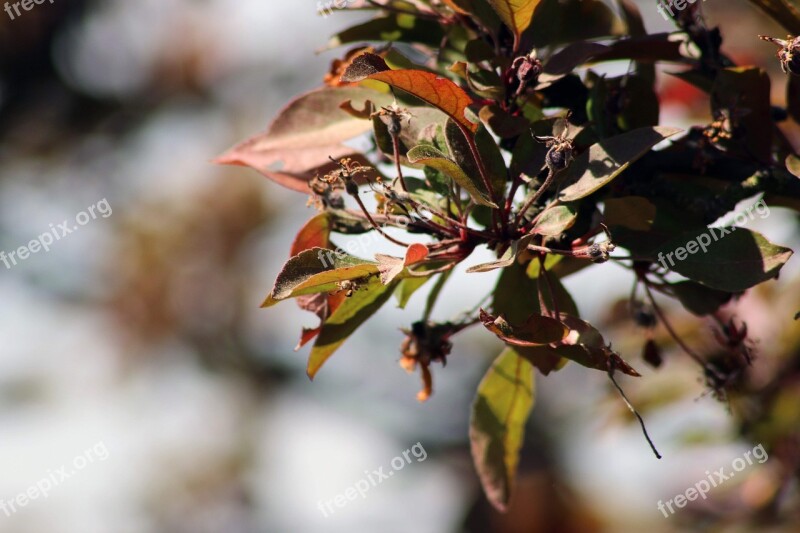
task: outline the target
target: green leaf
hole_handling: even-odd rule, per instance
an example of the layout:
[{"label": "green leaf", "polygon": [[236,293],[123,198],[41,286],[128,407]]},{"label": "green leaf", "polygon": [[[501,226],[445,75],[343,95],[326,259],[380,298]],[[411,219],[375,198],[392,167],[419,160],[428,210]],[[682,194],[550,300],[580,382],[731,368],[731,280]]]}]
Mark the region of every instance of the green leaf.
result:
[{"label": "green leaf", "polygon": [[304,251],[290,259],[279,274],[272,292],[261,307],[267,307],[271,306],[282,300],[308,294],[334,291],[338,289],[338,282],[349,280],[357,280],[375,275],[379,272],[377,263],[368,261],[352,256],[341,251],[335,252],[331,250],[320,248],[313,248]]},{"label": "green leaf", "polygon": [[535,395],[533,370],[532,365],[511,349],[506,349],[495,361],[478,386],[477,395],[473,404],[469,432],[473,459],[485,493],[490,502],[501,511],[507,510],[511,498],[526,424],[534,404]]},{"label": "green leaf", "polygon": [[459,185],[466,190],[472,199],[477,203],[492,207],[497,207],[490,197],[479,177],[475,175],[475,179],[471,178],[456,162],[449,158],[442,152],[430,145],[418,145],[410,150],[407,155],[410,162],[414,164],[419,164],[431,167],[443,173],[452,179]]},{"label": "green leaf", "polygon": [[557,205],[549,208],[544,211],[537,217],[536,222],[532,230],[533,234],[548,236],[556,236],[566,231],[575,224],[578,217],[577,211],[573,205]]},{"label": "green leaf", "polygon": [[654,146],[667,138],[680,132],[680,129],[664,127],[649,127],[639,129],[607,139],[602,140],[592,146],[578,157],[568,168],[560,196],[562,202],[574,201],[588,196],[613,180],[625,170],[634,162],[644,155]]},{"label": "green leaf", "polygon": [[600,0],[542,0],[537,9],[531,25],[525,34],[526,42],[530,40],[530,44],[537,48],[613,35],[623,35],[626,29],[624,23],[617,18],[609,7]]},{"label": "green leaf", "polygon": [[[504,189],[507,177],[507,171],[503,157],[497,145],[485,126],[480,123],[475,134],[475,143],[494,192],[499,195]],[[453,159],[474,182],[478,184],[485,190],[480,174],[479,166],[473,155],[464,132],[454,121],[448,120],[445,126],[445,135],[448,148]]]},{"label": "green leaf", "polygon": [[333,48],[352,43],[375,42],[401,42],[420,43],[435,47],[439,46],[443,37],[443,29],[441,25],[433,21],[418,18],[408,14],[393,14],[373,19],[366,22],[349,28],[337,34],[328,42],[327,49]]},{"label": "green leaf", "polygon": [[384,286],[377,278],[370,278],[370,280],[348,297],[323,325],[310,354],[307,367],[307,374],[311,380],[323,365],[354,331],[373,315],[391,296],[396,286],[396,282]]},{"label": "green leaf", "polygon": [[723,305],[730,301],[733,295],[729,292],[718,291],[692,281],[683,281],[670,286],[675,295],[687,310],[698,316],[704,316],[709,315],[715,312]]},{"label": "green leaf", "polygon": [[687,233],[660,247],[651,254],[653,261],[658,260],[661,265],[703,285],[726,292],[740,292],[776,277],[782,267],[794,253],[790,249],[772,244],[762,234],[746,229],[733,227],[731,228],[710,228]]},{"label": "green leaf", "polygon": [[431,277],[411,277],[400,280],[395,295],[397,300],[398,308],[404,309],[415,292],[417,291],[431,279]]},{"label": "green leaf", "polygon": [[466,273],[480,273],[508,267],[512,265],[521,251],[525,250],[532,238],[529,234],[522,238],[513,242],[498,260],[487,263],[476,265],[467,269]]}]

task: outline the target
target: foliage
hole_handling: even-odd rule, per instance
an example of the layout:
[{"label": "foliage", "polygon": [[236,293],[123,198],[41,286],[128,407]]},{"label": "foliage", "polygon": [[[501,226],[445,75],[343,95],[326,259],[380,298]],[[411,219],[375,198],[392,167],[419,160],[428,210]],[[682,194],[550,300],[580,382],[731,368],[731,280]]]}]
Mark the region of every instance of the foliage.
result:
[{"label": "foliage", "polygon": [[[675,14],[673,34],[647,34],[637,8],[622,0],[620,17],[598,0],[442,0],[352,2],[350,9],[377,10],[376,18],[335,35],[330,46],[360,44],[333,64],[323,86],[290,102],[267,131],[229,150],[218,162],[250,166],[285,187],[307,193],[318,212],[300,232],[265,306],[292,298],[320,319],[319,327],[303,331],[299,347],[314,340],[307,372],[312,379],[329,357],[395,293],[402,306],[431,279],[425,314],[405,332],[401,363],[408,371],[420,367],[423,383],[420,401],[432,394],[431,363],[446,363],[455,333],[480,324],[506,345],[478,388],[470,434],[477,470],[492,503],[501,510],[508,506],[526,419],[533,406],[533,367],[546,375],[571,362],[609,374],[639,375],[580,314],[560,279],[593,264],[613,260],[631,270],[634,282],[629,305],[632,318],[647,331],[661,322],[697,362],[709,387],[722,400],[737,387],[752,358],[746,327],[724,319],[720,309],[754,286],[776,277],[793,252],[746,228],[708,229],[746,198],[795,209],[800,205],[800,161],[778,126],[781,120],[800,120],[795,103],[785,110],[770,104],[770,77],[757,66],[737,66],[721,49],[720,31],[706,26],[698,2]],[[467,261],[479,245],[496,252],[497,261],[470,266],[467,276],[501,270],[487,309],[476,309],[451,322],[432,322],[430,312],[453,267]],[[713,121],[684,131],[660,124],[655,65],[668,64],[673,75],[709,93]],[[654,298],[654,292],[676,299],[691,313],[716,319],[725,356],[707,359],[691,350],[676,334]],[[353,235],[374,232],[403,249],[400,256],[355,257],[334,245],[331,234]],[[800,15],[790,3],[752,0],[792,31],[799,31]],[[783,47],[778,54],[788,75],[793,77],[792,40],[767,39]],[[620,76],[601,75],[592,67],[623,59],[630,67]],[[656,367],[662,362],[658,345],[647,334],[643,359]],[[372,141],[372,149],[360,153],[345,142],[363,135]],[[378,206],[368,209],[361,196],[373,194]],[[788,101],[796,101],[798,82],[792,79]],[[685,245],[691,255],[666,262]],[[689,248],[705,241],[702,252]]]}]

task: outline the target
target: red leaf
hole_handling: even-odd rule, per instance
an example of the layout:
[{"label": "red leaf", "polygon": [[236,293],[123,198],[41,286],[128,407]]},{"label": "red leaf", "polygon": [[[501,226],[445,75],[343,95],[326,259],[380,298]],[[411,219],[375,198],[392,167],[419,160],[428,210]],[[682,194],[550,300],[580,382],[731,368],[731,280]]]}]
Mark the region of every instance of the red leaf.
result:
[{"label": "red leaf", "polygon": [[307,182],[316,174],[322,175],[336,169],[337,165],[328,159],[349,157],[360,164],[367,165],[371,164],[362,156],[343,143],[372,129],[372,122],[355,117],[339,107],[344,101],[363,102],[370,100],[377,106],[391,104],[391,96],[362,87],[326,87],[303,95],[292,101],[279,113],[266,132],[257,135],[239,144],[213,161],[219,164],[249,166],[281,185],[300,192],[308,193]]}]

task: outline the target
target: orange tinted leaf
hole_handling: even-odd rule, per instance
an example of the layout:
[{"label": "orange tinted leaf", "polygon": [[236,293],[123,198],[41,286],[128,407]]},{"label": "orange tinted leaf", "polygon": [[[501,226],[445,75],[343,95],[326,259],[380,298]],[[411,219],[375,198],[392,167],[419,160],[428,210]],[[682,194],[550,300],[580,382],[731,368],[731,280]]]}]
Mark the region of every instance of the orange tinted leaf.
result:
[{"label": "orange tinted leaf", "polygon": [[539,4],[541,0],[487,0],[503,21],[511,30],[518,42],[521,34],[530,26],[535,9]]},{"label": "orange tinted leaf", "polygon": [[465,115],[465,109],[474,102],[472,98],[462,89],[450,80],[436,75],[432,73],[413,69],[390,70],[382,58],[374,54],[364,53],[353,61],[342,77],[342,81],[355,82],[369,79],[386,83],[395,88],[400,89],[424,101],[446,113],[462,127],[474,133],[477,129],[478,125],[467,119]]},{"label": "orange tinted leaf", "polygon": [[320,213],[307,222],[296,236],[291,248],[290,256],[296,256],[301,252],[313,248],[330,248],[330,222],[328,213]]}]

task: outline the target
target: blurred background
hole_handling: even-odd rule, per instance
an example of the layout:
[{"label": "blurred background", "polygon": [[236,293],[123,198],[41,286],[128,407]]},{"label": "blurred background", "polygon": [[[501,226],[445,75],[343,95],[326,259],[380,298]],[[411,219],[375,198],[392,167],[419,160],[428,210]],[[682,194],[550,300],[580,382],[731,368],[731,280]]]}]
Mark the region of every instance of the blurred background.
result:
[{"label": "blurred background", "polygon": [[[501,346],[480,330],[458,336],[448,368],[435,368],[435,395],[424,405],[415,401],[420,379],[399,368],[400,327],[417,320],[424,298],[420,293],[404,312],[390,305],[352,337],[311,383],[305,375],[306,351],[293,352],[301,327],[315,320],[291,304],[258,309],[287,255],[295,231],[314,213],[303,196],[284,189],[249,170],[214,166],[209,161],[239,141],[260,131],[292,96],[316,87],[340,50],[322,52],[330,35],[368,15],[339,11],[322,18],[315,1],[217,0],[59,0],[38,5],[14,19],[0,12],[0,250],[10,252],[104,199],[114,212],[93,221],[0,273],[0,533],[276,532],[412,531],[416,533],[580,531],[796,531],[800,520],[796,474],[800,469],[800,326],[791,319],[800,308],[800,269],[795,258],[779,279],[747,294],[733,310],[757,340],[751,399],[726,405],[708,395],[696,366],[664,340],[666,364],[656,373],[639,359],[645,335],[620,317],[619,304],[633,283],[630,273],[609,262],[566,279],[584,317],[609,332],[607,338],[645,376],[624,382],[665,459],[657,461],[605,376],[574,365],[537,381],[538,395],[523,453],[516,504],[502,517],[485,502],[472,466],[467,439],[469,408],[478,381]],[[785,35],[781,29],[743,0],[714,0],[704,3],[709,24],[722,26],[726,50],[737,62],[761,65],[772,73],[775,103],[785,104],[784,80],[771,45],[757,41],[756,34]],[[668,519],[656,507],[760,443],[771,455]],[[662,124],[681,126],[710,122],[708,99],[679,79],[663,74]],[[447,286],[434,315],[445,319],[475,305],[494,285],[492,274],[466,278],[461,271]],[[327,514],[320,507],[416,444],[427,452],[360,497]],[[800,249],[797,218],[775,207],[768,218],[748,225],[781,244]],[[712,325],[676,309],[672,321],[695,347],[713,346]],[[671,30],[650,1],[638,1],[650,32]],[[12,509],[6,504],[48,478],[49,493]],[[798,130],[785,129],[796,147],[800,145]]]}]

